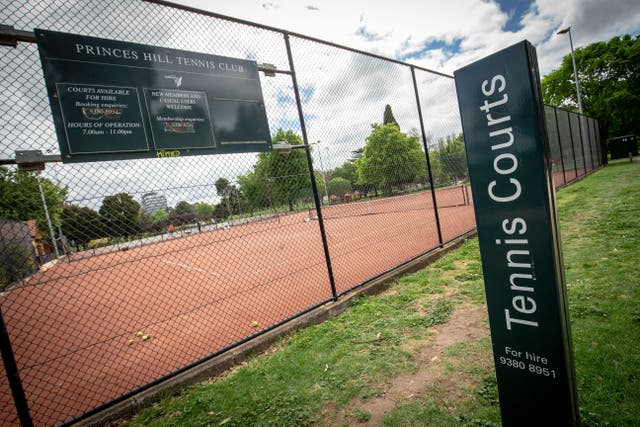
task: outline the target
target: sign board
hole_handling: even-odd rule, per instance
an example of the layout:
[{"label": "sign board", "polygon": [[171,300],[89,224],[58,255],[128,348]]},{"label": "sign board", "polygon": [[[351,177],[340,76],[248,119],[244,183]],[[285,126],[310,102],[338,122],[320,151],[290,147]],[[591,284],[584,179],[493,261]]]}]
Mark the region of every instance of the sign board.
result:
[{"label": "sign board", "polygon": [[35,29],[36,36],[63,162],[79,162],[261,151],[271,151],[271,140],[256,61],[245,60]]},{"label": "sign board", "polygon": [[548,139],[546,131],[535,48],[525,41],[456,71],[455,79],[466,147],[480,247],[503,426],[548,425],[576,426],[579,422],[576,387],[564,280],[562,267]]}]

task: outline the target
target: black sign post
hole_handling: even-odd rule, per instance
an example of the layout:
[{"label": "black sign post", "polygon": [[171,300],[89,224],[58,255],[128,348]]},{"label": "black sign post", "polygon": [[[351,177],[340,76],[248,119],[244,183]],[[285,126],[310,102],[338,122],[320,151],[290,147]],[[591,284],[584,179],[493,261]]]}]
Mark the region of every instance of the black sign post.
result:
[{"label": "black sign post", "polygon": [[548,138],[546,132],[537,61],[534,49],[526,40],[455,72],[455,79],[464,133],[481,254],[503,426],[580,425],[566,296],[560,249]]},{"label": "black sign post", "polygon": [[63,162],[77,162],[261,151],[272,150],[271,140],[256,61],[219,56],[35,29],[35,31]]}]

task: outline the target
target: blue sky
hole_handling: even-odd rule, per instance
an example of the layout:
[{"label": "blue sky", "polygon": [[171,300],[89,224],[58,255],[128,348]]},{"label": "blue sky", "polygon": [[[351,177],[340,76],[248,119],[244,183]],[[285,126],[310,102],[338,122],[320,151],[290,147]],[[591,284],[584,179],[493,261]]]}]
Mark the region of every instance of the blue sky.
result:
[{"label": "blue sky", "polygon": [[231,2],[220,2],[208,0],[174,0],[183,4],[315,37],[448,73],[480,58],[525,39],[536,45],[542,75],[558,67],[563,56],[569,52],[569,44],[566,36],[555,35],[558,29],[571,25],[574,45],[578,47],[627,33],[640,34],[640,6],[637,0],[423,0],[396,0],[392,2],[379,0],[241,0]]},{"label": "blue sky", "polygon": [[512,32],[516,32],[522,29],[523,27],[522,19],[529,10],[534,5],[534,1],[520,0],[497,0],[500,10],[508,15],[508,19],[503,28],[504,31]]}]

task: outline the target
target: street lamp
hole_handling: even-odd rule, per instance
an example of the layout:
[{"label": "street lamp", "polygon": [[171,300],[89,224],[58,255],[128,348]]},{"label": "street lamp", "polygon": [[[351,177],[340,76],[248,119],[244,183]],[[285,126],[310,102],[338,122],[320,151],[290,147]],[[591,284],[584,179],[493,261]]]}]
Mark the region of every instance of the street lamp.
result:
[{"label": "street lamp", "polygon": [[558,31],[556,35],[561,35],[567,33],[569,34],[572,61],[576,88],[578,104],[580,114],[583,114],[582,104],[579,86],[577,69],[575,60],[574,51],[571,34],[571,28],[570,26],[566,28]]}]

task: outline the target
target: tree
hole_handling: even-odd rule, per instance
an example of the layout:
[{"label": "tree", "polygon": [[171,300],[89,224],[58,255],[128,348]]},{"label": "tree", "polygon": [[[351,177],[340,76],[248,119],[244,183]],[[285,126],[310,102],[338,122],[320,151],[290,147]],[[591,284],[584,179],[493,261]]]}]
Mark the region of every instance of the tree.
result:
[{"label": "tree", "polygon": [[[305,152],[299,149],[294,149],[285,154],[273,151],[260,153],[258,157],[258,161],[254,168],[254,173],[261,179],[265,180],[274,202],[278,204],[288,203],[290,210],[293,210],[293,204],[300,199],[310,197],[311,193],[311,185]],[[285,141],[291,145],[303,145],[302,138],[290,130],[285,131],[281,129],[271,138],[275,141]]]},{"label": "tree", "polygon": [[392,124],[394,124],[399,127],[399,126],[394,116],[390,104],[386,104],[383,116],[383,125]]},{"label": "tree", "polygon": [[328,191],[330,195],[336,195],[342,197],[346,193],[350,192],[352,190],[351,183],[347,180],[343,178],[339,177],[333,177],[328,183]]},{"label": "tree", "polygon": [[269,187],[267,178],[254,170],[246,175],[240,176],[238,180],[240,187],[240,191],[245,201],[245,205],[248,209],[252,214],[254,210],[268,207],[272,207],[272,201],[271,188]]},{"label": "tree", "polygon": [[460,180],[466,180],[468,176],[464,138],[463,134],[456,135],[452,134],[443,139],[438,139],[438,148],[431,152],[432,162],[431,161],[432,173],[436,186],[450,185]]},{"label": "tree", "polygon": [[367,138],[362,157],[355,162],[358,179],[358,184],[364,186],[366,190],[372,188],[377,191],[380,187],[386,192],[390,192],[394,187],[402,188],[407,184],[412,182],[426,173],[426,160],[417,137],[412,137],[402,133],[397,125],[393,124],[381,125],[373,124],[371,133]]},{"label": "tree", "polygon": [[360,157],[361,159],[364,149],[363,147],[352,151],[351,153],[352,153],[351,157],[348,161],[352,163],[355,163]]},{"label": "tree", "polygon": [[347,180],[354,189],[357,182],[357,175],[356,166],[351,162],[347,162],[333,170],[331,174],[332,178],[341,178]]},{"label": "tree", "polygon": [[114,195],[105,197],[99,211],[99,213],[102,218],[106,233],[110,236],[125,236],[139,233],[140,229],[140,204],[134,200],[132,196],[126,193],[121,193]]},{"label": "tree", "polygon": [[180,201],[172,211],[169,215],[169,221],[176,225],[180,225],[189,224],[195,222],[196,218],[196,208],[192,205],[185,201]]},{"label": "tree", "polygon": [[[621,37],[614,37],[608,42],[598,42],[575,50],[575,56],[583,108],[584,113],[597,118],[604,133],[607,138],[640,132],[640,60],[640,40],[627,35]],[[577,97],[571,57],[568,55],[563,58],[560,68],[545,76],[542,82],[543,95],[546,103],[577,110]]]},{"label": "tree", "polygon": [[70,240],[81,246],[85,245],[92,240],[100,238],[104,236],[104,231],[102,219],[98,213],[92,209],[71,204],[65,204],[61,216],[61,228],[64,235]]},{"label": "tree", "polygon": [[218,196],[222,197],[227,212],[231,211],[229,200],[229,191],[230,183],[226,178],[220,177],[215,181],[216,192]]},{"label": "tree", "polygon": [[[32,219],[36,220],[40,231],[46,236],[50,236],[44,208],[38,184],[38,177],[31,172],[21,171],[12,171],[4,167],[0,167],[0,218],[24,221]],[[54,228],[61,225],[61,217],[64,202],[67,196],[67,189],[58,186],[46,178],[40,178],[50,219]]]},{"label": "tree", "polygon": [[218,196],[223,196],[227,190],[229,186],[229,182],[226,178],[222,177],[221,177],[216,180],[215,184],[216,190]]},{"label": "tree", "polygon": [[205,202],[199,202],[194,205],[197,218],[204,221],[208,220],[214,217],[214,206]]}]

